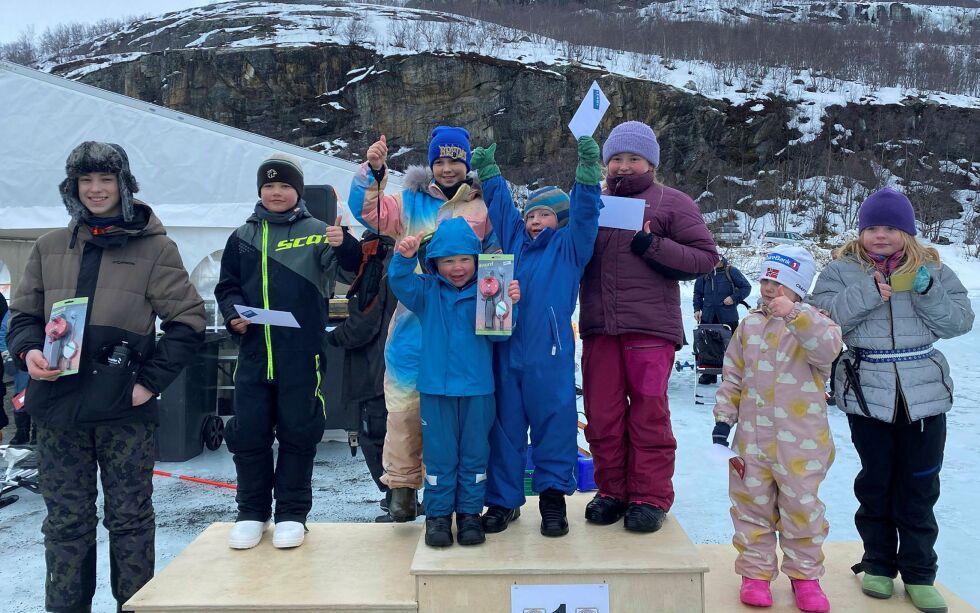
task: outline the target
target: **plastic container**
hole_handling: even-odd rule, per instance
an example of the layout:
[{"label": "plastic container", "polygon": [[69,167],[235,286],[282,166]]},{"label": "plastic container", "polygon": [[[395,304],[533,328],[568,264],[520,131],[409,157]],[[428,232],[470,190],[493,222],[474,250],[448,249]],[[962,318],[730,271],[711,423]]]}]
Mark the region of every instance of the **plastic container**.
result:
[{"label": "plastic container", "polygon": [[524,477],[524,494],[526,497],[531,496],[535,496],[539,494],[533,490],[533,470],[525,470]]},{"label": "plastic container", "polygon": [[593,459],[579,451],[577,462],[577,489],[582,492],[593,491],[597,489],[594,479],[594,470]]}]

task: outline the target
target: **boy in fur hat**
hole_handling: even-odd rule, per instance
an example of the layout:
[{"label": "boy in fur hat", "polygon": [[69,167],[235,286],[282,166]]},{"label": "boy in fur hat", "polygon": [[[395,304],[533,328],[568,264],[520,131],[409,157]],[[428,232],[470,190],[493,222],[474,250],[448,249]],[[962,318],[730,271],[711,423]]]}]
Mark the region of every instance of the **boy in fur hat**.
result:
[{"label": "boy in fur hat", "polygon": [[[235,415],[227,424],[225,435],[229,450],[233,453],[238,479],[238,517],[229,535],[229,547],[243,550],[258,545],[273,513],[273,497],[275,501],[273,545],[279,549],[300,546],[305,539],[305,522],[312,505],[311,479],[316,449],[324,431],[325,409],[321,388],[324,366],[322,343],[328,321],[327,304],[338,273],[349,283],[360,263],[359,243],[346,231],[336,251],[329,243],[326,224],[310,215],[303,200],[304,180],[300,160],[276,153],[260,165],[257,172],[258,201],[251,216],[230,236],[222,256],[220,279],[214,291],[228,330],[241,340],[235,383]],[[236,311],[235,304],[292,312],[299,328],[251,324]],[[274,463],[272,445],[275,438],[279,441],[278,459]]]},{"label": "boy in fur hat", "polygon": [[556,186],[545,186],[530,194],[522,216],[514,206],[509,189],[494,159],[496,145],[475,150],[472,162],[484,184],[491,221],[498,230],[505,251],[516,255],[515,275],[525,289],[525,300],[521,305],[521,325],[515,328],[511,342],[494,347],[494,372],[497,383],[497,415],[490,437],[491,447],[486,499],[488,509],[482,518],[485,531],[492,533],[503,531],[518,516],[525,501],[523,483],[529,426],[533,448],[534,490],[540,492],[541,534],[555,537],[568,533],[565,496],[574,493],[577,458],[577,415],[575,391],[575,344],[571,324],[581,275],[592,254],[598,228],[601,171],[598,145],[590,136],[578,140],[578,166],[571,198]]},{"label": "boy in fur hat", "polygon": [[[384,135],[368,149],[366,162],[352,181],[348,203],[351,211],[364,226],[397,239],[423,232],[423,249],[439,223],[446,219],[461,217],[467,221],[480,241],[482,253],[500,253],[500,247],[487,216],[487,210],[478,181],[469,175],[471,150],[468,131],[460,127],[439,126],[434,129],[428,150],[429,168],[409,167],[404,176],[402,192],[393,195],[385,194],[387,179],[387,143]],[[385,352],[385,396],[388,410],[387,429],[383,453],[385,473],[383,480],[393,490],[389,511],[395,521],[411,521],[418,515],[415,490],[422,488],[422,437],[419,409],[420,398],[416,388],[419,367],[421,335],[418,317],[400,304],[392,319]],[[419,259],[424,263],[426,259],[423,254]]]},{"label": "boy in fur hat", "polygon": [[[120,607],[154,575],[154,526],[151,483],[158,413],[155,399],[193,358],[204,338],[205,314],[202,298],[191,284],[176,247],[149,206],[132,197],[139,189],[122,146],[86,141],[70,152],[60,193],[72,219],[68,227],[45,234],[35,244],[12,301],[8,345],[15,358],[25,363],[30,377],[24,405],[36,424],[40,487],[48,512],[43,525],[47,570],[45,606],[50,611],[89,611],[95,591],[98,475],[105,495],[104,523],[110,534],[109,552],[112,593]],[[88,297],[87,321],[78,324],[84,333],[78,373],[63,377],[43,356],[45,329],[54,302],[77,297]],[[109,354],[127,347],[128,363],[109,362]],[[161,319],[162,338],[156,340],[156,318]]]}]

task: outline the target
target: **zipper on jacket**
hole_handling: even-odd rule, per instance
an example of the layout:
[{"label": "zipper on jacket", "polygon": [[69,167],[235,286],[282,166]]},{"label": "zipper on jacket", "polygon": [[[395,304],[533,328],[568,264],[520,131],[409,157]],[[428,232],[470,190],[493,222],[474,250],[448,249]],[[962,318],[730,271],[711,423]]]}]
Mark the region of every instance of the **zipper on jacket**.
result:
[{"label": "zipper on jacket", "polygon": [[315,367],[316,371],[315,375],[316,379],[315,396],[320,402],[324,417],[326,417],[325,408],[325,401],[321,391],[321,382],[320,355],[315,353]]},{"label": "zipper on jacket", "polygon": [[552,306],[549,306],[550,315],[554,340],[551,351],[551,355],[554,356],[563,350],[560,340],[557,319]]},{"label": "zipper on jacket", "polygon": [[[270,309],[268,286],[268,221],[262,220],[262,281],[263,309]],[[273,357],[270,325],[266,324],[264,326],[264,334],[267,356],[267,380],[271,381],[274,380],[274,374]]]},{"label": "zipper on jacket", "polygon": [[[896,407],[893,413],[893,424],[897,424],[897,416],[898,414],[897,405],[900,399],[905,409],[906,416],[910,425],[912,422],[907,397],[902,389],[901,380],[897,366],[897,362],[892,362],[895,376],[896,388]],[[888,304],[890,331],[892,346],[892,350],[896,349],[894,326],[894,317],[892,303],[889,299]]]}]

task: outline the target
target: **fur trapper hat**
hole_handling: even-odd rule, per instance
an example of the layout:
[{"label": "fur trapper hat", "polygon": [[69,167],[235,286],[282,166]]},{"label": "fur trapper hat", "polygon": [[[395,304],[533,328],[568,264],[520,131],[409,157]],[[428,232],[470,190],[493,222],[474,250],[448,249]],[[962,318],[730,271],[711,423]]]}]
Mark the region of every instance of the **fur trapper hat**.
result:
[{"label": "fur trapper hat", "polygon": [[90,141],[86,141],[77,146],[69,155],[66,161],[66,178],[58,187],[66,208],[73,220],[80,221],[87,219],[90,215],[88,210],[80,201],[78,189],[78,178],[82,175],[90,173],[103,173],[114,174],[117,179],[121,210],[125,221],[132,221],[134,213],[134,194],[138,192],[139,186],[130,169],[128,156],[123,148],[118,144]]}]

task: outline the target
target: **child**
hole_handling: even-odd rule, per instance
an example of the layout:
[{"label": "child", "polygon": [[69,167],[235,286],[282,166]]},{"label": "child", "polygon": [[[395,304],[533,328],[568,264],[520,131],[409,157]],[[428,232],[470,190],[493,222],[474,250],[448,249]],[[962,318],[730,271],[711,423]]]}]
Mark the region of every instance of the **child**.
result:
[{"label": "child", "polygon": [[632,120],[614,127],[603,147],[603,160],[608,166],[606,194],[642,199],[646,202],[643,228],[640,232],[601,227],[581,284],[579,330],[583,340],[583,388],[587,426],[585,432],[593,457],[598,495],[586,506],[586,520],[601,525],[613,524],[625,515],[624,528],[638,532],[654,532],[660,528],[675,498],[672,485],[676,445],[671,429],[667,387],[674,362],[674,352],[684,341],[678,279],[692,280],[714,268],[718,257],[712,237],[696,204],[685,194],[656,182],[656,169],[660,162],[660,149],[651,127]]},{"label": "child", "polygon": [[570,327],[582,272],[591,255],[598,228],[601,171],[598,146],[590,136],[578,141],[579,163],[571,198],[555,186],[543,187],[530,194],[522,218],[511,198],[509,189],[494,160],[495,145],[474,151],[473,164],[478,171],[488,205],[490,219],[500,238],[505,252],[516,254],[515,275],[526,292],[521,305],[521,325],[515,328],[511,342],[497,345],[493,356],[496,379],[497,416],[490,436],[491,450],[483,526],[487,533],[501,532],[518,516],[525,501],[523,484],[529,424],[535,469],[532,486],[540,493],[541,533],[546,536],[563,536],[568,530],[564,496],[574,493],[577,458],[577,413],[575,391],[575,341]]},{"label": "child", "polygon": [[[304,182],[300,161],[276,153],[258,167],[257,184],[260,199],[248,220],[229,237],[222,256],[220,279],[214,292],[229,332],[242,337],[235,377],[235,415],[228,423],[224,434],[229,450],[233,453],[238,479],[238,519],[229,534],[229,547],[243,550],[258,545],[272,512],[273,492],[276,500],[273,546],[280,548],[300,546],[305,538],[305,522],[312,505],[311,479],[317,445],[324,431],[325,408],[320,386],[323,368],[321,341],[328,322],[327,303],[341,262],[345,271],[354,271],[361,255],[355,238],[346,233],[341,249],[346,258],[340,259],[325,237],[327,225],[309,215],[303,200]],[[300,328],[251,324],[236,311],[235,304],[292,312]],[[279,440],[278,463],[274,467],[272,446],[274,439]]]},{"label": "child", "polygon": [[[387,142],[384,135],[368,149],[366,162],[352,181],[348,204],[351,211],[366,227],[397,239],[420,232],[431,234],[440,222],[448,218],[462,217],[469,223],[480,240],[482,253],[500,253],[500,245],[489,223],[479,184],[469,177],[471,151],[468,131],[460,127],[438,126],[433,130],[428,149],[428,169],[415,166],[407,168],[402,182],[404,189],[395,195],[386,195],[387,173]],[[421,341],[417,317],[403,306],[395,308],[385,349],[384,391],[388,412],[383,458],[385,473],[382,479],[392,490],[390,513],[395,521],[413,521],[417,513],[416,491],[422,487],[423,478],[421,428],[419,417],[419,396],[416,387],[420,358],[419,349]]]},{"label": "child", "polygon": [[[46,560],[45,607],[47,611],[90,611],[96,587],[98,479],[104,494],[104,523],[109,532],[109,582],[119,610],[155,573],[155,529],[152,476],[159,413],[155,399],[193,359],[204,340],[205,312],[203,300],[190,282],[176,246],[151,208],[133,196],[139,189],[124,149],[117,144],[88,141],[77,146],[68,157],[60,193],[71,220],[68,226],[42,235],[35,243],[14,292],[7,341],[9,351],[30,373],[24,409],[29,411],[36,426],[39,484],[48,511],[42,526]],[[42,355],[46,325],[54,302],[77,297],[88,297],[87,322],[77,322],[83,335],[78,373],[64,377]],[[157,338],[157,320],[164,335]]]},{"label": "child", "polygon": [[771,607],[770,582],[777,576],[776,531],[784,554],[781,570],[790,577],[798,608],[811,612],[830,611],[830,606],[817,581],[824,573],[822,546],[830,528],[824,517],[825,506],[816,495],[835,456],[827,419],[824,388],[833,361],[841,349],[841,328],[813,306],[802,303],[815,275],[814,258],[802,247],[786,246],[772,251],[762,264],[760,274],[763,306],[751,311],[735,332],[724,357],[723,380],[716,395],[714,442],[726,445],[731,426],[738,425],[733,448],[744,463],[744,473],[732,466],[728,479],[735,533],[733,543],[738,552],[734,570],[743,578],[739,597],[745,605]]},{"label": "child", "polygon": [[864,559],[852,569],[864,573],[862,591],[875,598],[891,597],[894,577],[900,573],[912,603],[922,611],[946,611],[944,599],[934,587],[938,559],[934,547],[939,532],[933,510],[940,493],[939,476],[946,436],[946,412],[951,409],[953,387],[945,357],[932,346],[935,340],[963,335],[972,328],[974,316],[967,293],[955,274],[941,262],[937,251],[917,242],[915,218],[911,202],[902,193],[886,188],[871,194],[859,208],[859,237],[844,245],[839,256],[820,275],[809,301],[826,310],[841,325],[848,350],[843,353],[835,377],[836,405],[847,414],[852,438],[863,465],[853,486],[860,505],[854,520],[864,545]]},{"label": "child", "polygon": [[[425,543],[433,548],[452,545],[451,516],[456,513],[457,537],[460,545],[476,545],[486,540],[479,515],[483,508],[489,446],[488,438],[495,414],[491,340],[504,340],[508,337],[480,337],[475,334],[476,291],[475,274],[480,242],[465,219],[453,218],[440,223],[427,250],[428,265],[436,274],[415,274],[421,233],[403,238],[389,268],[389,279],[392,290],[403,305],[417,314],[420,321],[422,358],[419,367],[417,388],[421,395],[421,420],[423,431],[423,460],[426,466],[426,512]],[[520,298],[518,282],[514,279],[508,287],[508,295],[515,304]]]}]

